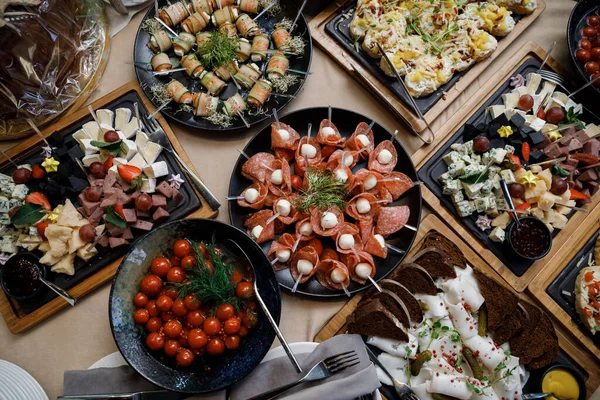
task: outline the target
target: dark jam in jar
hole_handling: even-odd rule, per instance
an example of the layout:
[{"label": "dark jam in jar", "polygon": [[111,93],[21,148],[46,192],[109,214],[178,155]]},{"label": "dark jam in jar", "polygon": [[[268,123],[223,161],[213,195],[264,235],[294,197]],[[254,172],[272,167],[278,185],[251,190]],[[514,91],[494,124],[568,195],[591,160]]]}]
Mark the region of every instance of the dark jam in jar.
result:
[{"label": "dark jam in jar", "polygon": [[40,278],[40,271],[36,265],[27,259],[21,258],[7,264],[3,273],[5,286],[11,295],[19,297],[25,297],[33,294],[37,290],[41,283]]},{"label": "dark jam in jar", "polygon": [[522,219],[519,226],[514,226],[511,232],[511,243],[515,250],[521,255],[525,257],[534,258],[539,256],[547,250],[551,239],[545,226],[543,226],[543,222],[533,219]]}]

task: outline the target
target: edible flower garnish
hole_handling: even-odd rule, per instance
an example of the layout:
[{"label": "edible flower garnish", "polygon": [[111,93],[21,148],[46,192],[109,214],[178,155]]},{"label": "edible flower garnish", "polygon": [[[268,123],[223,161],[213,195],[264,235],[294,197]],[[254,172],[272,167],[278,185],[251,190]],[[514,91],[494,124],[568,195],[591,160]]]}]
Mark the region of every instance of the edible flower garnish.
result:
[{"label": "edible flower garnish", "polygon": [[44,158],[48,158],[52,157],[53,151],[57,149],[50,146],[42,146],[42,153],[41,153]]},{"label": "edible flower garnish", "polygon": [[56,172],[58,171],[58,167],[60,164],[60,162],[56,160],[52,157],[48,158],[46,158],[41,164],[42,168],[43,166],[44,168],[47,173]]},{"label": "edible flower garnish", "polygon": [[491,224],[492,220],[489,216],[484,214],[485,215],[479,215],[475,223],[478,228],[482,231],[487,231],[485,230],[491,229]]},{"label": "edible flower garnish", "polygon": [[552,142],[554,142],[562,138],[562,134],[557,130],[553,130],[548,133],[548,139]]},{"label": "edible flower garnish", "polygon": [[53,223],[56,223],[59,215],[61,212],[63,208],[63,205],[58,205],[54,210],[47,215],[48,219],[49,220]]},{"label": "edible flower garnish", "polygon": [[169,180],[168,180],[171,185],[174,189],[179,189],[181,186],[185,181],[185,180],[181,178],[180,174],[171,174],[171,176]]},{"label": "edible flower garnish", "polygon": [[513,131],[511,127],[509,126],[501,126],[497,131],[497,132],[501,138],[507,138],[513,134]]},{"label": "edible flower garnish", "polygon": [[530,171],[526,171],[528,172],[520,178],[520,182],[527,188],[535,187],[536,186],[536,182],[538,179],[538,177]]},{"label": "edible flower garnish", "polygon": [[516,88],[524,86],[526,82],[526,78],[524,77],[520,74],[516,74],[516,75],[510,78],[510,86],[514,88]]}]

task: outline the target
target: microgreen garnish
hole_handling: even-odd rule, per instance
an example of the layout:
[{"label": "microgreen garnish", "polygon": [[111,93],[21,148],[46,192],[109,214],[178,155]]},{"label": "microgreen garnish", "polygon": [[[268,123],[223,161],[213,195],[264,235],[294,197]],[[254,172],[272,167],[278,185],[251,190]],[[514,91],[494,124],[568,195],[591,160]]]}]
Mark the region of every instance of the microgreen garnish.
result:
[{"label": "microgreen garnish", "polygon": [[211,33],[210,39],[201,45],[197,53],[204,67],[208,70],[212,70],[223,65],[229,61],[236,58],[238,45],[235,40],[217,31]]},{"label": "microgreen garnish", "polygon": [[335,175],[329,171],[321,171],[315,168],[309,167],[305,174],[308,183],[307,188],[300,191],[300,195],[297,202],[296,207],[299,211],[304,212],[315,206],[321,209],[329,209],[337,207],[341,210],[345,208],[347,193],[347,188],[345,183],[335,179]]}]

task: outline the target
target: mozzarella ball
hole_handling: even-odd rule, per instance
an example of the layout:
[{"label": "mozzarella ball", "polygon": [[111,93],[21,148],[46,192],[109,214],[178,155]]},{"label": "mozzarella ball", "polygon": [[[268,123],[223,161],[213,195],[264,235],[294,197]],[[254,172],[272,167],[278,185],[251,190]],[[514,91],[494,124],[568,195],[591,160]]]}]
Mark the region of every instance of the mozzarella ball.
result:
[{"label": "mozzarella ball", "polygon": [[342,234],[339,238],[338,243],[339,247],[344,250],[348,250],[354,247],[355,243],[354,237],[350,234]]},{"label": "mozzarella ball", "polygon": [[371,270],[371,265],[367,263],[359,263],[355,268],[355,272],[357,276],[363,279],[368,279],[368,278],[371,274],[372,268]]},{"label": "mozzarella ball", "polygon": [[377,158],[378,162],[382,164],[388,164],[391,162],[392,158],[393,157],[391,152],[386,149],[384,149],[378,154]]},{"label": "mozzarella ball", "polygon": [[287,130],[283,129],[279,129],[277,132],[281,139],[281,140],[285,141],[289,140],[290,136],[290,134]]},{"label": "mozzarella ball", "polygon": [[356,136],[356,140],[363,146],[361,147],[367,147],[370,143],[369,137],[363,134],[360,134]]},{"label": "mozzarella ball", "polygon": [[377,179],[375,175],[369,175],[363,182],[365,190],[370,190],[374,188],[377,184]]},{"label": "mozzarella ball", "polygon": [[300,274],[307,275],[311,273],[314,266],[311,262],[307,260],[302,259],[298,261],[297,266],[298,271]]},{"label": "mozzarella ball", "polygon": [[299,229],[299,233],[303,235],[304,236],[310,236],[313,232],[311,224],[308,222],[306,222],[302,224]]},{"label": "mozzarella ball", "polygon": [[274,170],[271,175],[271,182],[276,185],[281,185],[283,182],[283,177],[281,168],[276,170]]},{"label": "mozzarella ball", "polygon": [[385,248],[386,247],[385,240],[383,236],[379,234],[375,234],[374,237],[381,246],[383,248]]},{"label": "mozzarella ball", "polygon": [[358,212],[362,214],[368,213],[371,209],[371,207],[370,203],[367,199],[363,198],[359,198],[356,203],[356,207]]},{"label": "mozzarella ball", "polygon": [[354,159],[353,155],[349,153],[346,153],[345,156],[344,160],[344,164],[346,167],[350,167],[353,163]]},{"label": "mozzarella ball", "polygon": [[278,213],[283,216],[287,216],[290,214],[291,210],[291,204],[288,200],[282,199],[277,201],[276,206],[277,213]]},{"label": "mozzarella ball", "polygon": [[340,168],[335,171],[335,179],[337,180],[345,183],[348,179],[348,175],[347,173],[344,169]]},{"label": "mozzarella ball", "polygon": [[306,157],[310,159],[316,157],[317,151],[317,150],[314,145],[308,144],[303,144],[301,148],[301,154]]},{"label": "mozzarella ball", "polygon": [[334,227],[338,224],[338,220],[336,215],[334,213],[330,212],[324,212],[322,216],[321,221],[321,225],[323,229],[329,229]]},{"label": "mozzarella ball", "polygon": [[255,203],[258,199],[259,195],[259,191],[253,188],[248,188],[244,193],[243,195],[246,201],[251,204]]},{"label": "mozzarella ball", "polygon": [[335,283],[342,283],[346,280],[347,276],[346,272],[340,268],[335,268],[331,273],[330,278],[331,276],[331,280]]},{"label": "mozzarella ball", "polygon": [[284,263],[288,261],[291,255],[291,251],[286,249],[284,249],[276,252],[276,256],[278,261]]},{"label": "mozzarella ball", "polygon": [[260,236],[263,230],[263,227],[259,225],[257,225],[252,229],[251,234],[252,235],[254,239],[258,239]]},{"label": "mozzarella ball", "polygon": [[326,138],[330,136],[335,135],[335,130],[332,128],[328,126],[322,128],[321,132],[324,137]]}]

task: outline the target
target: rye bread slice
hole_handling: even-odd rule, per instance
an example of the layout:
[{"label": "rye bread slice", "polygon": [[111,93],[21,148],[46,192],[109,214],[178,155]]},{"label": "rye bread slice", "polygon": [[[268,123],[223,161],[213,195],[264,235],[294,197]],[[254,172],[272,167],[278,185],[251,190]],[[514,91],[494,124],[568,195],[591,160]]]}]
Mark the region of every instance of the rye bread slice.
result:
[{"label": "rye bread slice", "polygon": [[412,263],[416,263],[425,269],[433,279],[442,277],[455,278],[456,274],[451,262],[450,257],[441,249],[434,247],[430,247],[420,251],[409,261]]},{"label": "rye bread slice", "polygon": [[492,337],[497,344],[500,345],[507,342],[522,331],[529,322],[529,316],[526,309],[519,303],[515,312],[507,316],[499,327],[492,331]]},{"label": "rye bread slice", "polygon": [[[408,311],[411,322],[421,323],[423,319],[424,314],[419,302],[405,286],[391,279],[384,279],[377,282],[382,289],[388,290],[394,293],[402,300]],[[377,288],[372,287],[365,293],[365,297],[370,297],[376,295],[378,292]]]},{"label": "rye bread slice", "polygon": [[521,358],[521,362],[525,364],[529,362],[533,359],[543,354],[543,351],[538,350],[538,343],[537,339],[534,335],[542,316],[542,311],[537,306],[525,301],[521,301],[520,303],[526,310],[529,316],[529,323],[524,328],[520,334],[514,337],[509,340],[512,355]]},{"label": "rye bread slice", "polygon": [[400,265],[388,278],[400,283],[408,289],[411,293],[416,294],[420,293],[430,295],[437,295],[437,288],[430,274],[424,268],[417,264],[411,263]]},{"label": "rye bread slice", "polygon": [[364,304],[348,317],[347,322],[347,331],[351,334],[355,334],[382,337],[404,342],[408,342],[408,334],[406,329],[401,323],[382,303],[380,299],[375,299],[365,304]]},{"label": "rye bread slice", "polygon": [[394,293],[386,289],[383,289],[382,292],[376,292],[373,296],[367,297],[366,296],[359,302],[358,307],[360,307],[378,298],[384,306],[398,319],[403,326],[407,328],[410,327],[410,315],[407,308],[402,300]]},{"label": "rye bread slice", "polygon": [[505,287],[486,274],[474,268],[474,274],[478,282],[480,291],[485,300],[488,318],[488,330],[492,331],[501,326],[506,317],[516,312],[518,301],[518,297],[509,289]]},{"label": "rye bread slice", "polygon": [[436,247],[446,252],[449,256],[451,260],[451,264],[460,268],[465,269],[467,265],[466,260],[462,252],[455,243],[450,240],[438,232],[433,230],[428,233],[423,242],[419,250],[426,249],[432,247]]},{"label": "rye bread slice", "polygon": [[558,343],[556,346],[553,346],[541,356],[534,359],[525,366],[530,370],[535,369],[539,369],[547,366],[557,360],[559,349]]}]

